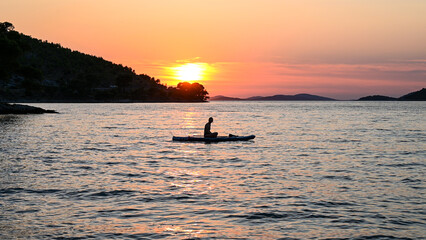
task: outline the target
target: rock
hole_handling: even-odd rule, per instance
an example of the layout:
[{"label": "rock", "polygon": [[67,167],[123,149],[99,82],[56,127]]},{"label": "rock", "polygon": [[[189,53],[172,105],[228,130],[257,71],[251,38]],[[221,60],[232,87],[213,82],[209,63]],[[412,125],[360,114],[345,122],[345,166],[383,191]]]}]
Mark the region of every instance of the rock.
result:
[{"label": "rock", "polygon": [[30,106],[18,104],[16,104],[0,103],[0,114],[34,114],[53,113],[57,113],[56,111],[52,110],[47,110],[37,107]]}]

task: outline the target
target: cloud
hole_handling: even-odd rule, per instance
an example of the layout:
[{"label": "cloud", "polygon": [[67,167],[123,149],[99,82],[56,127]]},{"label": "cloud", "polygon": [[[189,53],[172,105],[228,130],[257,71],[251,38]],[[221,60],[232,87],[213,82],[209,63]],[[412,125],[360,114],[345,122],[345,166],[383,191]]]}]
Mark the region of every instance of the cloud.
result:
[{"label": "cloud", "polygon": [[179,63],[191,63],[196,62],[200,59],[202,58],[199,57],[195,57],[193,58],[178,60],[175,62]]},{"label": "cloud", "polygon": [[277,64],[273,63],[274,72],[283,77],[302,76],[311,77],[338,79],[353,79],[361,81],[365,80],[370,81],[372,80],[400,82],[402,84],[407,81],[412,82],[424,83],[426,80],[426,61],[414,60],[416,61],[406,61],[395,63],[394,62],[377,64],[366,64],[362,65],[358,64]]}]

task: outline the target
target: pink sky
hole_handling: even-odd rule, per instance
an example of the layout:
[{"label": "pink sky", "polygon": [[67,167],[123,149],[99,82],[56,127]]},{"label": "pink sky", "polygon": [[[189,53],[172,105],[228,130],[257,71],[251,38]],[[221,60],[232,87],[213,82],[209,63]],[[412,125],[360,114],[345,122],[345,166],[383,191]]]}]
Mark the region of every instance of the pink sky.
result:
[{"label": "pink sky", "polygon": [[186,63],[203,63],[210,68],[199,81],[207,88],[211,96],[224,95],[239,97],[263,95],[309,93],[342,99],[352,99],[373,94],[399,96],[426,86],[426,0],[360,0],[356,1],[338,0],[243,0],[160,0],[156,1],[138,0],[60,0],[1,0],[0,5],[0,21],[11,21],[19,31],[37,38],[60,44],[71,49],[98,56],[133,68],[138,73],[144,73],[157,78],[171,86],[178,81],[168,69]]}]

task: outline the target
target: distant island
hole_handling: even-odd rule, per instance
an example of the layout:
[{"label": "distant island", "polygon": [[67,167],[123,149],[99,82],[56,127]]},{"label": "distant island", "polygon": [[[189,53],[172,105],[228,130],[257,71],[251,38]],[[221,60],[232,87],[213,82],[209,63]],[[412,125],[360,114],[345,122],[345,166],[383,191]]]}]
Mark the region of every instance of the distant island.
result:
[{"label": "distant island", "polygon": [[175,88],[161,84],[159,79],[143,74],[136,74],[132,68],[118,64],[113,63],[102,58],[89,55],[63,47],[59,44],[51,43],[27,36],[14,30],[13,24],[6,22],[0,22],[0,102],[203,102],[209,99],[208,93],[204,86],[198,83],[181,82]]},{"label": "distant island", "polygon": [[357,100],[362,101],[426,101],[426,88],[422,88],[421,90],[410,93],[402,96],[398,98],[388,97],[389,96],[376,95],[363,97]]},{"label": "distant island", "polygon": [[371,96],[368,96],[357,99],[360,101],[394,101],[399,99],[391,97],[380,95],[375,95]]},{"label": "distant island", "polygon": [[[240,98],[224,96],[220,95],[211,97],[210,101],[337,101],[336,99],[314,95],[308,94],[298,94],[294,95],[284,95],[262,96],[257,96],[246,98]],[[421,89],[421,90],[407,94],[398,98],[396,98],[380,95],[376,95],[359,98],[358,101],[426,101],[426,88]]]},{"label": "distant island", "polygon": [[223,96],[220,95],[218,96],[213,97],[209,100],[216,101],[336,101],[336,99],[314,95],[308,94],[299,94],[295,95],[284,95],[262,96],[257,96],[246,98],[238,98]]}]

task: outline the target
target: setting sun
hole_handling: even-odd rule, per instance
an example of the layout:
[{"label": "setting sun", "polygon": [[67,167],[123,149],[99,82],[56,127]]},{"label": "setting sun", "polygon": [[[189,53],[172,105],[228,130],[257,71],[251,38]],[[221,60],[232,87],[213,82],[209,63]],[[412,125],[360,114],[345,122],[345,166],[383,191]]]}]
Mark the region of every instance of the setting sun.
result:
[{"label": "setting sun", "polygon": [[172,68],[172,69],[175,80],[176,79],[184,81],[196,81],[203,80],[206,73],[207,68],[207,64],[205,63],[188,63],[175,67]]}]

